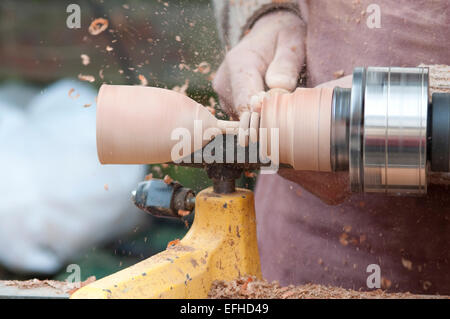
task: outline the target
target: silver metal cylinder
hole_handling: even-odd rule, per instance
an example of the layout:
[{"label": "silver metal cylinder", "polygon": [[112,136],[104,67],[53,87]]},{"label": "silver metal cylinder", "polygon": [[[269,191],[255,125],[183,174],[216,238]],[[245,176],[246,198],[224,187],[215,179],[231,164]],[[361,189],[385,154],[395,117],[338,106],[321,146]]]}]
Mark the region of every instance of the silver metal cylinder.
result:
[{"label": "silver metal cylinder", "polygon": [[365,76],[362,131],[361,141],[362,155],[359,168],[360,172],[362,191],[367,192],[422,194],[426,193],[427,185],[426,176],[428,88],[428,68],[389,68],[373,67],[367,69]]}]

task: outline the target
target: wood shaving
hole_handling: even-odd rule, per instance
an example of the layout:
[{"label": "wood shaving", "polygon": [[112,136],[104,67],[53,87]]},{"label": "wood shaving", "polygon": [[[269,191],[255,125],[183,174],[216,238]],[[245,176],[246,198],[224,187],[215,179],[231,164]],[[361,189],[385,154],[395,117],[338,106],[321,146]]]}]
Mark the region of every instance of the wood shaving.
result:
[{"label": "wood shaving", "polygon": [[86,103],[88,104],[85,104],[82,106],[86,108],[91,106],[93,104],[91,103]]},{"label": "wood shaving", "polygon": [[175,38],[175,39],[177,42],[181,42],[181,38],[178,34]]},{"label": "wood shaving", "polygon": [[109,46],[108,44],[106,47],[106,51],[109,52],[113,51],[113,47]]},{"label": "wood shaving", "polygon": [[218,299],[399,299],[449,299],[449,296],[426,295],[416,295],[409,293],[389,293],[380,289],[364,292],[335,287],[312,284],[307,284],[298,286],[290,285],[282,288],[277,281],[270,283],[265,280],[260,280],[255,277],[250,276],[246,276],[233,281],[223,281],[219,280],[214,282],[208,295],[209,298]]},{"label": "wood shaving", "polygon": [[214,79],[216,75],[216,72],[211,72],[213,73],[210,73],[208,77],[208,81],[212,82]]},{"label": "wood shaving", "polygon": [[424,290],[428,290],[431,286],[432,285],[430,281],[424,281],[423,284],[423,288]]},{"label": "wood shaving", "polygon": [[215,99],[213,98],[215,97],[210,97],[209,100],[209,106],[213,108],[215,107],[217,103]]},{"label": "wood shaving", "polygon": [[336,80],[337,79],[338,79],[344,76],[345,72],[344,70],[339,70],[333,73],[333,74]]},{"label": "wood shaving", "polygon": [[198,72],[202,74],[206,74],[210,73],[211,69],[211,67],[209,63],[204,61],[205,62],[201,62],[193,72],[197,73]]},{"label": "wood shaving", "polygon": [[244,171],[244,173],[245,177],[250,178],[252,178],[256,177],[256,174],[253,172],[248,171]]},{"label": "wood shaving", "polygon": [[85,54],[81,54],[80,56],[82,61],[82,63],[85,67],[86,66],[90,64],[90,58],[89,56]]},{"label": "wood shaving", "polygon": [[339,242],[342,244],[340,245],[347,246],[349,242],[348,240],[348,236],[349,237],[347,233],[342,233],[339,238]]},{"label": "wood shaving", "polygon": [[180,241],[179,239],[176,239],[171,241],[167,244],[167,248],[176,246],[177,245],[181,242]]},{"label": "wood shaving", "polygon": [[190,68],[187,64],[183,63],[180,63],[178,66],[179,70],[182,71],[183,69],[190,70]]},{"label": "wood shaving", "polygon": [[76,90],[73,88],[71,88],[68,93],[68,96],[73,99],[77,99],[80,95],[77,93],[76,95],[72,95],[72,93]]},{"label": "wood shaving", "polygon": [[401,259],[402,263],[402,264],[406,269],[411,270],[412,270],[412,262],[409,260],[403,258]]},{"label": "wood shaving", "polygon": [[246,291],[249,283],[253,281],[253,278],[252,277],[248,277],[247,279],[241,287],[241,291]]},{"label": "wood shaving", "polygon": [[161,167],[159,166],[153,166],[152,169],[155,173],[160,174],[162,173]]},{"label": "wood shaving", "polygon": [[95,81],[95,77],[91,75],[87,75],[79,74],[78,77],[78,79],[82,81],[86,81],[91,83]]},{"label": "wood shaving", "polygon": [[68,292],[67,285],[68,283],[69,285],[69,289],[73,289],[72,288],[71,286],[77,284],[75,283],[70,283],[51,280],[46,280],[30,279],[32,280],[21,281],[17,280],[5,281],[0,281],[0,282],[6,286],[8,286],[15,287],[20,289],[39,288],[47,286],[53,288],[60,289],[64,292]]},{"label": "wood shaving", "polygon": [[381,280],[381,285],[382,289],[389,289],[392,285],[392,284],[391,280],[388,279],[384,277],[382,277]]},{"label": "wood shaving", "polygon": [[367,238],[367,236],[365,234],[362,234],[361,236],[360,234],[359,241],[361,245]]},{"label": "wood shaving", "polygon": [[80,288],[85,286],[90,283],[96,281],[96,276],[91,276],[84,281],[80,283],[81,282],[70,282],[50,280],[42,280],[34,279],[23,281],[16,280],[6,281],[0,281],[0,283],[6,286],[13,287],[20,289],[29,289],[42,288],[49,287],[55,289],[63,294],[71,294]]},{"label": "wood shaving", "polygon": [[104,184],[104,190],[107,191],[109,190],[109,185],[108,184]]},{"label": "wood shaving", "polygon": [[169,175],[165,175],[164,179],[163,180],[166,184],[170,184],[174,181],[173,180]]},{"label": "wood shaving", "polygon": [[107,29],[109,23],[107,19],[102,18],[98,18],[94,20],[93,20],[90,25],[88,29],[88,30],[90,34],[95,36],[98,35]]},{"label": "wood shaving", "polygon": [[148,84],[148,82],[145,76],[143,75],[139,75],[138,78],[140,82],[141,85],[143,86],[147,86]]},{"label": "wood shaving", "polygon": [[104,80],[102,79],[104,79],[103,70],[104,69],[100,69],[99,71],[99,75],[100,79]]},{"label": "wood shaving", "polygon": [[189,81],[190,80],[186,79],[184,84],[180,87],[181,86],[176,86],[172,88],[173,91],[186,95],[187,95],[186,92],[189,86]]},{"label": "wood shaving", "polygon": [[188,216],[191,212],[186,210],[178,210],[178,215],[182,217]]}]

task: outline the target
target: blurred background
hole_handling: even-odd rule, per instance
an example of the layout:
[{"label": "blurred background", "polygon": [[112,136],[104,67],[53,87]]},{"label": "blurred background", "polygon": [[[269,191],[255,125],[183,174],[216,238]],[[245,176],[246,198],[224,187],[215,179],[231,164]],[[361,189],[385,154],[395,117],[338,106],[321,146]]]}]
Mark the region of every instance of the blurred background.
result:
[{"label": "blurred background", "polygon": [[[184,236],[192,222],[193,216],[184,221],[154,218],[134,208],[130,200],[130,191],[150,173],[154,178],[163,178],[166,174],[198,192],[211,184],[202,170],[163,165],[144,166],[102,166],[98,163],[95,146],[95,99],[101,83],[156,86],[182,91],[202,104],[217,109],[216,116],[224,118],[216,102],[217,98],[211,87],[211,82],[225,52],[218,38],[212,4],[207,0],[137,0],[121,1],[81,0],[77,1],[45,0],[1,0],[0,5],[0,165],[0,189],[2,200],[0,204],[0,279],[46,278],[64,280],[68,277],[67,264],[78,264],[81,269],[81,281],[93,275],[98,279],[135,263],[165,249],[168,242]],[[81,29],[69,29],[65,23],[71,13],[65,12],[70,3],[79,4],[81,16]],[[88,27],[97,17],[108,20],[108,27],[98,35],[91,34]],[[243,177],[238,184],[252,189],[255,180]]]}]

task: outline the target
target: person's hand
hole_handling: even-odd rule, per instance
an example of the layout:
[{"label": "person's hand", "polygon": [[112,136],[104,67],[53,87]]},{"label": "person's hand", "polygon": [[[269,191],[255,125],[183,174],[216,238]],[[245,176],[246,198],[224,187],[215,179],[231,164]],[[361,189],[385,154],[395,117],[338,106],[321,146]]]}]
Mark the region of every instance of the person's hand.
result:
[{"label": "person's hand", "polygon": [[264,15],[256,22],[252,28],[234,48],[228,52],[213,81],[213,86],[219,96],[221,106],[229,114],[236,118],[244,111],[259,111],[252,109],[252,105],[259,105],[261,94],[267,88],[272,89],[277,88],[291,91],[296,88],[299,75],[305,59],[304,41],[305,37],[305,26],[302,20],[294,13],[281,10]]},{"label": "person's hand", "polygon": [[[308,191],[321,199],[321,200],[330,205],[334,205],[339,204],[346,200],[351,194],[349,185],[348,172],[329,172],[296,171],[292,169],[286,169],[280,168],[278,172],[282,177],[295,182],[299,184]],[[351,88],[352,82],[352,76],[350,75],[345,77],[318,85],[317,87],[324,88],[332,88],[336,87]]]}]

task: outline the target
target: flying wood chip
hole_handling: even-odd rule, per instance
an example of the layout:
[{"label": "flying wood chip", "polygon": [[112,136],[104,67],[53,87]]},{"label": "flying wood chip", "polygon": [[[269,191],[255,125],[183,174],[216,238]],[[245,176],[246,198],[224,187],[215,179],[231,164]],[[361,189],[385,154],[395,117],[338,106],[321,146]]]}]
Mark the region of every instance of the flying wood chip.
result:
[{"label": "flying wood chip", "polygon": [[167,248],[175,246],[179,244],[180,242],[180,240],[178,239],[176,239],[171,241],[167,244]]},{"label": "flying wood chip", "polygon": [[90,64],[90,58],[89,56],[85,54],[81,54],[80,56],[82,61],[82,63],[85,67],[86,66]]},{"label": "flying wood chip", "polygon": [[142,86],[147,86],[148,84],[148,82],[145,76],[143,75],[139,75],[138,78]]},{"label": "flying wood chip", "polygon": [[87,75],[79,74],[78,77],[79,80],[84,81],[91,82],[91,83],[95,81],[95,77],[91,75]]},{"label": "flying wood chip", "polygon": [[163,180],[166,184],[170,184],[174,181],[173,180],[169,175],[165,175],[164,179]]},{"label": "flying wood chip", "polygon": [[108,28],[108,20],[103,18],[98,18],[94,20],[93,20],[90,25],[88,30],[90,34],[95,36],[98,35],[104,31]]}]

